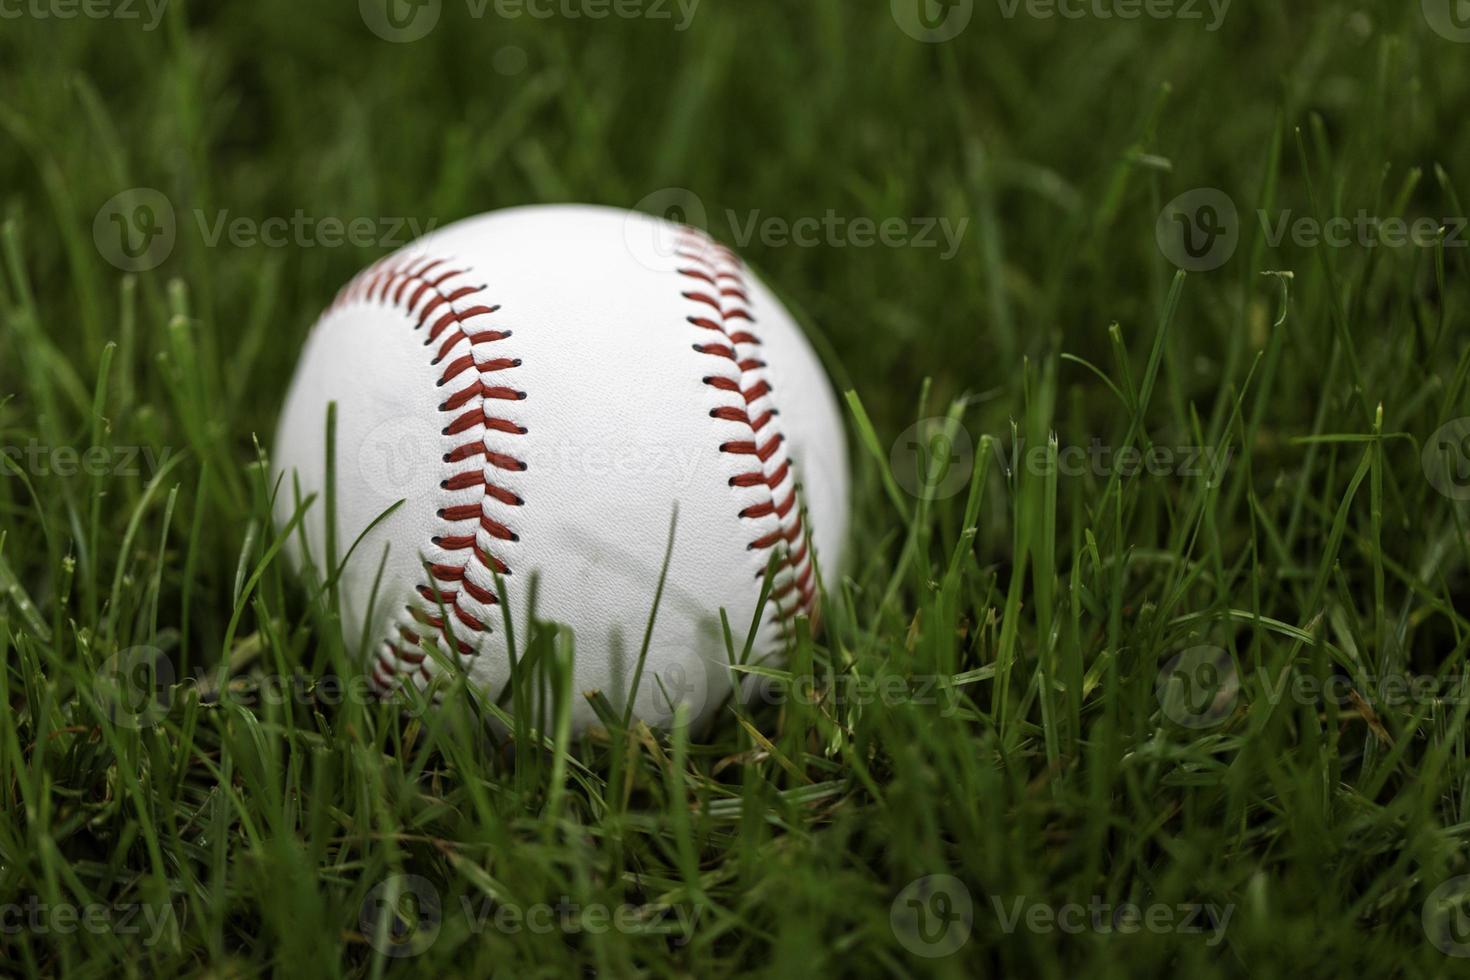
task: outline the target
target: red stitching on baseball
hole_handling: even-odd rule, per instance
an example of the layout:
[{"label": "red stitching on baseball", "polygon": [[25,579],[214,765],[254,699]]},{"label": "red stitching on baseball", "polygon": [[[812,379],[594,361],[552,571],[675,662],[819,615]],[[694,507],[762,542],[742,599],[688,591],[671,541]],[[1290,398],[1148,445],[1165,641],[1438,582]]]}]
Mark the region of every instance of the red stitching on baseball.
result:
[{"label": "red stitching on baseball", "polygon": [[[520,506],[525,502],[519,495],[488,480],[487,470],[524,471],[526,462],[487,447],[483,433],[525,434],[527,429],[511,420],[489,415],[491,402],[524,400],[525,392],[504,385],[488,386],[481,378],[521,366],[520,358],[499,357],[476,362],[474,350],[460,354],[444,366],[436,385],[442,387],[466,372],[475,372],[474,380],[448,395],[437,407],[446,417],[442,431],[445,436],[482,432],[479,439],[456,446],[442,457],[448,467],[474,460],[475,468],[452,468],[439,487],[450,492],[480,488],[480,501],[444,507],[436,513],[447,526],[471,522],[491,540],[519,541],[513,529],[486,512],[487,505]],[[428,256],[392,257],[373,265],[343,287],[327,313],[358,302],[392,306],[412,318],[412,329],[426,331],[425,346],[437,346],[431,364],[437,366],[463,344],[478,348],[510,338],[512,331],[469,326],[468,321],[497,313],[499,305],[464,305],[462,301],[485,292],[485,285],[449,285],[469,272],[446,259]],[[460,564],[435,563],[428,566],[429,581],[416,586],[416,593],[430,608],[410,602],[404,609],[413,622],[431,628],[447,647],[466,657],[476,654],[475,647],[459,638],[439,610],[446,610],[459,626],[473,633],[489,632],[487,624],[461,604],[461,593],[486,607],[500,604],[496,593],[472,581],[467,573],[472,563],[504,576],[512,572],[505,562],[481,547],[476,533],[435,535],[430,542],[442,551],[466,556]],[[396,629],[400,643],[385,639],[370,674],[380,693],[387,695],[407,675],[417,672],[430,681],[424,650],[426,636],[400,623]]]},{"label": "red stitching on baseball", "polygon": [[[790,460],[783,458],[773,473],[764,469],[784,444],[784,436],[772,422],[778,413],[774,406],[764,406],[756,417],[738,406],[722,406],[709,410],[710,417],[747,426],[751,438],[726,440],[719,448],[722,452],[754,458],[761,466],[729,478],[731,487],[766,487],[770,498],[740,510],[741,519],[776,518],[779,528],[748,543],[749,550],[766,550],[783,545],[786,552],[777,563],[778,572],[790,571],[789,579],[773,588],[771,598],[777,608],[776,623],[783,631],[799,612],[812,613],[816,597],[813,571]],[[687,317],[687,322],[701,330],[718,332],[720,340],[693,344],[694,351],[733,364],[740,377],[717,373],[702,378],[705,384],[717,390],[739,395],[747,408],[772,394],[772,387],[763,376],[747,384],[748,376],[768,366],[759,354],[760,338],[748,328],[732,329],[737,322],[754,326],[755,322],[741,260],[732,252],[695,229],[685,229],[674,253],[686,262],[677,270],[680,275],[703,285],[681,292],[684,299],[715,311],[715,316],[703,311]]]}]

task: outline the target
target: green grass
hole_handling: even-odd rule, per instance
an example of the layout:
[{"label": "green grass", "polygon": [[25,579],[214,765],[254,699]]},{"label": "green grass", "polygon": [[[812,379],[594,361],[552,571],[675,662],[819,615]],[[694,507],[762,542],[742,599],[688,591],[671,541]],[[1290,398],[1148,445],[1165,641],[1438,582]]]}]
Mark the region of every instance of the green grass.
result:
[{"label": "green grass", "polygon": [[[1470,253],[1462,247],[1305,246],[1266,234],[1282,216],[1456,217],[1470,191],[1470,48],[1432,32],[1417,2],[1233,6],[1217,32],[1196,21],[1009,18],[984,1],[956,40],[922,45],[900,31],[884,3],[707,1],[684,33],[663,21],[473,18],[454,0],[427,39],[391,45],[366,30],[354,3],[171,3],[161,25],[27,16],[0,21],[0,446],[19,448],[0,461],[0,972],[19,975],[718,975],[1449,976],[1462,966],[1430,940],[1423,913],[1437,887],[1469,872],[1470,509],[1436,490],[1420,459],[1441,424],[1470,415]],[[631,205],[670,185],[697,192],[715,235],[730,240],[751,215],[970,219],[958,250],[743,244],[742,251],[812,328],[849,405],[855,484],[851,567],[827,571],[824,632],[801,640],[777,685],[826,695],[725,712],[709,733],[622,731],[582,743],[555,729],[509,749],[486,737],[487,706],[460,690],[432,713],[341,698],[321,677],[354,677],[324,599],[283,567],[262,466],[291,367],[316,312],[383,246],[209,245],[216,216],[453,219],[502,206],[557,199]],[[1221,269],[1183,275],[1160,253],[1154,226],[1166,202],[1197,186],[1223,189],[1241,213],[1239,248]],[[130,187],[157,188],[177,213],[177,243],[159,268],[125,275],[98,250],[92,224],[104,202]],[[973,903],[968,941],[944,958],[891,922],[911,912],[909,883],[932,874],[958,878]],[[1214,907],[1205,932],[1045,929],[1046,910],[1093,903]],[[922,493],[889,451],[921,418],[975,450],[952,493]],[[398,875],[417,875],[442,903],[439,933],[416,957],[385,957],[380,894],[413,915]],[[161,653],[179,684],[141,719],[118,708],[110,676],[142,676]],[[509,917],[558,902],[622,915],[619,928],[534,929]],[[1120,451],[1206,447],[1219,465],[1195,474],[1181,461],[1125,473]],[[565,638],[548,625],[521,639],[564,697]],[[1046,463],[1097,443],[1108,460],[1060,473]],[[96,906],[96,928],[61,929],[53,911]],[[110,463],[57,474],[93,447]],[[5,908],[52,910],[39,928]]]}]

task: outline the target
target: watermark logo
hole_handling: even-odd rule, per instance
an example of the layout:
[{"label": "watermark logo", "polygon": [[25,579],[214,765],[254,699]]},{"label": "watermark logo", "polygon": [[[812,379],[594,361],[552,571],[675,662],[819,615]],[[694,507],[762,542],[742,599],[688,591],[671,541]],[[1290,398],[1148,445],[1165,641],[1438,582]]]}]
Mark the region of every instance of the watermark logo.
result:
[{"label": "watermark logo", "polygon": [[359,915],[360,931],[374,949],[386,956],[399,958],[416,956],[428,950],[437,939],[442,921],[442,902],[437,889],[426,878],[409,874],[398,874],[388,878],[374,887],[363,900]]},{"label": "watermark logo", "polygon": [[357,458],[358,470],[364,485],[379,494],[383,502],[392,502],[423,492],[428,474],[443,469],[444,440],[439,429],[422,415],[404,414],[386,418],[371,429],[358,446]]},{"label": "watermark logo", "polygon": [[1470,958],[1470,875],[1461,875],[1444,882],[1430,893],[1422,907],[1422,924],[1429,941],[1445,955],[1458,958]]},{"label": "watermark logo", "polygon": [[891,0],[891,12],[896,23],[910,38],[927,43],[941,43],[955,38],[966,29],[974,15],[975,0]]},{"label": "watermark logo", "polygon": [[1231,197],[1219,189],[1205,187],[1192,190],[1178,196],[1163,208],[1156,222],[1155,233],[1158,246],[1163,255],[1178,268],[1192,272],[1207,272],[1220,268],[1230,260],[1238,246],[1240,231],[1238,212]]},{"label": "watermark logo", "polygon": [[[712,687],[718,690],[722,685],[717,675],[723,670],[722,666],[696,654],[691,662],[674,662],[654,674],[648,674],[641,678],[640,687],[648,690],[651,704],[651,712],[639,714],[652,729],[673,730],[681,724],[689,725],[700,719],[709,700]],[[681,717],[680,707],[686,709]]]},{"label": "watermark logo", "polygon": [[1182,652],[1169,660],[1159,672],[1156,679],[1156,696],[1165,716],[1183,728],[1202,729],[1216,727],[1224,723],[1234,711],[1239,698],[1240,684],[1234,663],[1227,651],[1215,646],[1198,646]]},{"label": "watermark logo", "polygon": [[917,879],[904,888],[891,904],[890,924],[896,938],[909,951],[923,958],[942,958],[953,954],[968,942],[974,919],[973,902],[967,886],[955,876],[940,874]]},{"label": "watermark logo", "polygon": [[652,192],[637,202],[624,221],[625,244],[636,260],[647,268],[665,272],[687,238],[689,228],[703,230],[708,228],[708,212],[700,196],[693,191],[683,187],[667,187]]},{"label": "watermark logo", "polygon": [[1431,28],[1442,37],[1455,43],[1470,43],[1470,0],[1421,0],[1424,15]]},{"label": "watermark logo", "polygon": [[973,440],[963,426],[944,418],[935,417],[921,420],[904,431],[893,444],[890,454],[890,467],[896,481],[908,492],[917,498],[933,500],[950,498],[966,486],[974,461]]},{"label": "watermark logo", "polygon": [[136,730],[152,727],[160,722],[168,712],[171,686],[175,683],[177,674],[173,662],[155,647],[139,646],[120,650],[102,664],[93,681],[93,692],[109,719],[118,727]]},{"label": "watermark logo", "polygon": [[419,40],[428,35],[438,23],[442,9],[442,0],[359,0],[359,10],[365,25],[380,38],[393,43],[407,43]]},{"label": "watermark logo", "polygon": [[1470,417],[1462,417],[1450,421],[1435,431],[1426,442],[1422,451],[1421,460],[1426,477],[1438,492],[1453,500],[1470,500]]},{"label": "watermark logo", "polygon": [[168,197],[154,188],[136,187],[122,191],[103,204],[94,218],[93,231],[94,240],[100,254],[115,267],[128,272],[142,272],[152,270],[162,264],[173,251],[177,231],[174,211]]}]

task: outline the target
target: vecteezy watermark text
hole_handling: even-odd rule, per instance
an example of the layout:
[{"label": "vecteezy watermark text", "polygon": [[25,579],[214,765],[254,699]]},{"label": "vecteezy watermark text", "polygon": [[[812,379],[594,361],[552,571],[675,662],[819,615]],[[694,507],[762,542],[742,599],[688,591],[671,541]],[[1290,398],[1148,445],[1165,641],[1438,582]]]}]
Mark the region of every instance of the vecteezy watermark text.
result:
[{"label": "vecteezy watermark text", "polygon": [[[525,18],[543,21],[555,19],[599,21],[610,19],[633,20],[668,23],[678,32],[689,30],[702,0],[463,0],[466,13],[470,18],[478,20],[491,16],[508,22]],[[409,43],[426,37],[437,25],[443,10],[443,0],[359,0],[359,11],[365,25],[380,38],[395,43]]]},{"label": "vecteezy watermark text", "polygon": [[[1096,437],[1083,444],[1027,446],[1023,440],[1008,449],[998,440],[990,441],[995,463],[1006,471],[1014,465],[1034,476],[1070,478],[1091,477],[1104,480],[1112,476],[1220,480],[1234,458],[1233,447],[1185,445],[1113,446]],[[895,480],[909,493],[927,499],[944,499],[960,492],[966,486],[975,463],[976,443],[963,426],[943,418],[928,418],[909,427],[892,444],[889,461]]]},{"label": "vecteezy watermark text", "polygon": [[1242,700],[1259,699],[1275,707],[1284,701],[1303,706],[1335,705],[1339,710],[1371,716],[1384,710],[1413,711],[1429,708],[1454,709],[1470,703],[1470,674],[1420,674],[1409,670],[1351,674],[1334,672],[1321,676],[1303,672],[1297,664],[1272,672],[1258,666],[1253,671],[1241,671],[1225,648],[1201,644],[1171,656],[1160,668],[1155,681],[1156,696],[1165,718],[1184,728],[1203,729],[1220,727],[1233,719]]},{"label": "vecteezy watermark text", "polygon": [[104,476],[136,477],[156,473],[174,457],[174,451],[171,447],[127,446],[93,446],[85,449],[69,446],[52,446],[31,438],[24,446],[0,445],[0,455],[9,460],[12,465],[0,465],[0,478],[11,476],[16,468],[29,475],[41,477]]},{"label": "vecteezy watermark text", "polygon": [[[701,228],[743,250],[755,242],[767,248],[804,248],[865,249],[874,248],[935,250],[941,261],[951,260],[958,253],[970,225],[970,217],[845,215],[830,207],[824,213],[794,216],[769,214],[758,208],[742,212],[727,208],[722,215],[726,228],[716,230],[710,223],[711,213],[699,195],[685,187],[665,187],[646,195],[634,205],[625,227],[628,245],[641,262],[657,269],[679,249],[678,227]],[[646,221],[646,214],[666,219],[667,226]]]},{"label": "vecteezy watermark text", "polygon": [[0,903],[0,935],[15,935],[22,934],[69,936],[82,933],[139,937],[145,946],[155,945],[167,930],[178,931],[178,915],[173,905],[142,903],[91,903],[83,905],[45,902],[34,894],[21,901]]},{"label": "vecteezy watermark text", "polygon": [[808,675],[796,675],[777,683],[757,685],[746,701],[748,705],[780,706],[792,703],[807,706],[863,706],[879,704],[889,707],[904,705],[935,708],[939,717],[952,717],[962,706],[961,692],[950,682],[950,675],[912,675],[890,674],[875,676],[860,674],[840,674],[831,678]]},{"label": "vecteezy watermark text", "polygon": [[[556,902],[519,903],[461,896],[457,906],[469,932],[478,935],[491,931],[506,935],[522,933],[545,935],[554,933],[600,935],[612,932],[625,934],[666,936],[674,944],[684,944],[693,936],[705,909],[700,905],[578,902],[563,894]],[[369,944],[384,955],[401,958],[412,957],[427,951],[437,939],[447,910],[438,889],[426,877],[398,873],[378,883],[368,893],[359,910],[358,926]]]},{"label": "vecteezy watermark text", "polygon": [[1204,30],[1215,33],[1222,25],[1234,0],[996,0],[1002,16],[1009,21],[1021,16],[1039,20],[1062,19],[1066,20],[1129,21],[1144,19],[1204,22]]},{"label": "vecteezy watermark text", "polygon": [[1257,212],[1267,242],[1272,248],[1279,247],[1288,237],[1297,247],[1312,248],[1320,244],[1335,248],[1358,246],[1365,248],[1402,248],[1410,245],[1420,248],[1434,248],[1442,239],[1445,248],[1465,248],[1470,242],[1465,235],[1468,219],[1461,217],[1429,218],[1378,217],[1361,208],[1352,218],[1340,216],[1322,220],[1307,216],[1296,216],[1288,209],[1273,217],[1264,210]]},{"label": "vecteezy watermark text", "polygon": [[[692,486],[699,474],[714,465],[700,447],[681,446],[674,443],[646,442],[636,438],[614,446],[583,446],[560,440],[516,450],[516,461],[527,471],[562,474],[578,480],[637,477],[658,478],[682,489]],[[390,416],[369,430],[355,448],[359,474],[365,485],[375,493],[383,505],[433,489],[443,479],[443,455],[456,445],[452,437],[445,437],[438,425],[418,414]]]},{"label": "vecteezy watermark text", "polygon": [[582,903],[572,901],[569,896],[561,896],[556,903],[533,903],[526,905],[495,901],[482,897],[477,901],[461,895],[460,906],[472,931],[478,933],[490,929],[503,934],[526,932],[543,935],[558,932],[565,934],[583,933],[597,935],[610,932],[675,936],[675,943],[688,942],[704,912],[702,906],[660,903],[653,905]]},{"label": "vecteezy watermark text", "polygon": [[[165,720],[179,698],[194,698],[211,709],[236,708],[260,712],[292,704],[314,710],[350,704],[372,708],[390,704],[411,715],[420,715],[434,706],[433,695],[405,676],[388,683],[376,676],[386,663],[380,656],[368,662],[365,671],[319,677],[296,674],[247,673],[221,681],[212,674],[181,678],[173,659],[157,647],[141,646],[118,650],[99,665],[90,688],[96,708],[120,729],[139,730],[155,727]],[[688,720],[700,718],[711,697],[724,697],[729,688],[727,664],[700,656],[687,663],[674,663],[646,673],[637,696],[637,717],[654,729],[671,729],[682,725],[680,708]],[[906,700],[921,704],[941,704],[940,678],[927,686],[919,678]],[[435,669],[429,683],[453,684],[464,675]],[[903,696],[884,687],[863,696],[892,703]],[[443,654],[448,648],[445,638],[425,637],[420,647],[426,654],[431,646]],[[790,697],[822,701],[826,697],[809,686]],[[773,702],[782,703],[786,696],[770,696]],[[623,700],[614,697],[614,706],[621,708]]]},{"label": "vecteezy watermark text", "polygon": [[0,0],[0,21],[25,19],[66,21],[80,18],[94,20],[142,21],[142,31],[153,31],[159,26],[170,0]]},{"label": "vecteezy watermark text", "polygon": [[1222,942],[1235,909],[1233,903],[1220,906],[1210,903],[1189,902],[1176,904],[1158,903],[1108,902],[1100,896],[1092,896],[1087,903],[1067,902],[1055,905],[1030,900],[1025,896],[1006,898],[991,895],[991,902],[1002,931],[1008,935],[1020,928],[1039,934],[1058,932],[1071,935],[1090,933],[1101,935],[1168,934],[1205,936],[1205,946],[1213,947]]},{"label": "vecteezy watermark text", "polygon": [[265,247],[334,248],[346,245],[361,248],[398,248],[432,231],[437,225],[436,219],[421,220],[410,217],[356,217],[347,219],[331,216],[317,218],[297,209],[290,217],[278,216],[259,218],[248,216],[233,216],[229,210],[218,210],[211,215],[199,209],[193,212],[202,240],[207,247],[217,247],[222,242],[237,248]]},{"label": "vecteezy watermark text", "polygon": [[[1234,0],[995,0],[996,8],[1003,19],[1065,20],[1132,21],[1145,19],[1203,23],[1206,32],[1216,32],[1222,25]],[[929,43],[941,43],[955,38],[967,28],[974,17],[977,0],[890,0],[891,15],[900,28],[913,39]]]},{"label": "vecteezy watermark text", "polygon": [[[298,207],[290,215],[244,216],[223,208],[212,211],[197,208],[187,213],[205,248],[323,248],[396,249],[436,229],[438,220],[401,216],[357,216],[313,215]],[[180,219],[170,199],[156,188],[136,187],[122,191],[102,204],[93,222],[93,237],[99,253],[117,268],[131,272],[144,272],[158,267],[171,255],[180,232]]]},{"label": "vecteezy watermark text", "polygon": [[489,12],[503,20],[514,20],[525,17],[537,20],[565,19],[570,20],[603,20],[607,19],[669,21],[676,32],[688,31],[702,0],[465,0],[470,16],[481,19]]},{"label": "vecteezy watermark text", "polygon": [[876,218],[865,216],[847,217],[830,208],[821,216],[804,216],[793,219],[780,216],[765,215],[758,208],[742,216],[734,210],[727,210],[726,217],[735,245],[743,249],[755,241],[768,248],[888,248],[943,249],[938,256],[942,262],[952,259],[957,253],[970,223],[968,216],[953,222],[950,218],[926,217],[896,217]]},{"label": "vecteezy watermark text", "polygon": [[[1470,220],[1463,216],[1380,216],[1361,208],[1354,214],[1320,218],[1286,209],[1273,213],[1260,208],[1255,212],[1264,240],[1273,249],[1288,243],[1300,248],[1427,249],[1461,249],[1470,246]],[[1208,272],[1222,267],[1233,257],[1241,238],[1243,220],[1231,196],[1218,188],[1202,187],[1185,192],[1169,202],[1160,212],[1155,225],[1158,248],[1174,265],[1189,272]]]}]

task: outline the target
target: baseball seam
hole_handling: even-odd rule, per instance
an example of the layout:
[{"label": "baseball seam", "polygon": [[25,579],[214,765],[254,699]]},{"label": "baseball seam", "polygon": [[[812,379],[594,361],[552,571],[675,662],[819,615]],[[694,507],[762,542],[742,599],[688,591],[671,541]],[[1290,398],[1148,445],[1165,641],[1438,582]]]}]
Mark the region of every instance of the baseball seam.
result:
[{"label": "baseball seam", "polygon": [[[677,240],[674,253],[682,263],[677,273],[691,281],[681,295],[696,309],[685,320],[699,331],[695,351],[729,364],[702,379],[706,385],[737,396],[736,403],[711,409],[710,416],[739,426],[744,431],[720,444],[719,451],[752,460],[752,468],[729,479],[730,487],[757,487],[765,489],[765,499],[742,509],[738,516],[749,521],[775,517],[778,528],[748,542],[747,549],[765,554],[774,548],[781,548],[771,593],[777,612],[773,622],[784,632],[797,614],[812,614],[816,595],[810,540],[806,533],[795,469],[777,419],[779,414],[752,307],[742,261],[734,253],[694,228],[683,228]],[[764,577],[767,565],[763,560],[756,578]]]},{"label": "baseball seam", "polygon": [[418,601],[410,601],[397,613],[370,670],[371,683],[384,695],[415,672],[430,680],[425,634],[437,634],[448,650],[469,658],[479,651],[455,633],[457,629],[473,634],[490,632],[483,611],[500,603],[494,591],[494,574],[509,575],[512,569],[493,552],[494,543],[520,540],[507,522],[524,499],[497,482],[497,471],[524,472],[525,461],[491,447],[489,436],[522,436],[527,428],[499,413],[496,405],[523,401],[527,393],[499,382],[501,374],[520,366],[520,359],[500,356],[499,347],[513,332],[494,328],[487,320],[501,308],[481,301],[487,285],[469,280],[471,270],[443,257],[412,254],[391,256],[367,268],[342,289],[324,317],[357,302],[399,309],[425,337],[424,345],[433,349],[430,365],[441,368],[437,386],[448,391],[438,408],[445,421],[441,433],[452,447],[441,457],[448,471],[439,488],[447,492],[479,490],[478,499],[466,499],[436,510],[441,530],[430,539],[436,554],[426,564],[426,580],[416,587]]},{"label": "baseball seam", "polygon": [[[441,531],[430,540],[436,554],[426,562],[426,577],[393,620],[369,671],[372,684],[384,696],[412,675],[432,680],[425,644],[436,635],[447,650],[468,659],[479,651],[455,632],[490,633],[486,612],[499,604],[493,576],[511,574],[511,569],[495,552],[495,543],[520,541],[510,523],[523,498],[495,481],[498,471],[522,472],[528,465],[514,454],[491,448],[489,437],[526,435],[526,427],[493,411],[498,403],[524,401],[526,392],[500,383],[497,376],[521,365],[520,359],[501,356],[498,346],[513,334],[486,321],[501,308],[481,301],[487,285],[469,280],[472,270],[443,257],[414,254],[389,256],[363,271],[343,288],[323,317],[359,302],[399,309],[434,350],[430,364],[443,367],[437,384],[442,389],[461,379],[438,406],[445,419],[442,435],[455,441],[442,458],[449,471],[439,488],[448,492],[479,490],[478,497],[437,509]],[[691,306],[686,321],[698,331],[693,349],[723,363],[701,379],[731,402],[709,410],[711,417],[738,427],[738,434],[721,442],[718,451],[751,461],[749,469],[729,478],[730,487],[763,490],[763,499],[742,508],[739,518],[776,526],[747,543],[746,548],[763,556],[780,549],[770,599],[776,609],[771,624],[784,635],[797,614],[812,615],[816,597],[813,560],[794,466],[777,419],[779,415],[741,259],[697,229],[684,228],[677,239],[678,274],[689,281],[681,295]],[[756,578],[764,577],[768,562],[762,559]]]}]

